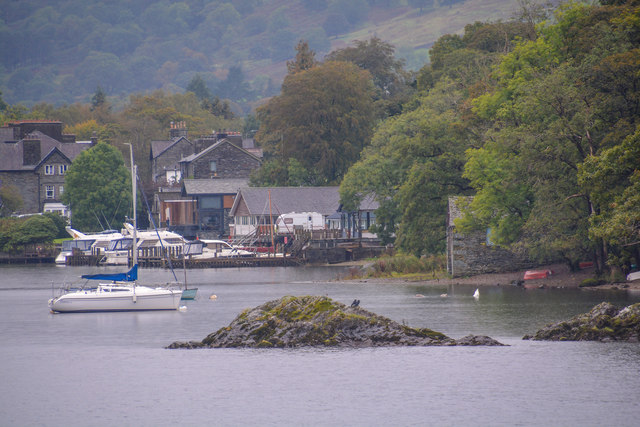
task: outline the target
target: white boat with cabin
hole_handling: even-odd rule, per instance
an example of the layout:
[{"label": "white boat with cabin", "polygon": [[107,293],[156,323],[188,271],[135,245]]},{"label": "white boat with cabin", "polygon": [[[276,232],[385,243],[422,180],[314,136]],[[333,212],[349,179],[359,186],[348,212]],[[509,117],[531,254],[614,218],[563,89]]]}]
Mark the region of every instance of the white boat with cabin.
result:
[{"label": "white boat with cabin", "polygon": [[68,257],[72,256],[74,250],[82,252],[85,255],[90,255],[97,252],[104,253],[113,240],[120,239],[124,237],[122,233],[115,230],[106,230],[102,232],[86,234],[74,229],[67,227],[66,229],[73,239],[69,240],[63,241],[61,251],[55,259],[56,264],[65,265]]},{"label": "white boat with cabin", "polygon": [[195,259],[222,258],[229,257],[249,257],[256,256],[252,252],[235,247],[223,240],[219,240],[199,239],[198,242],[202,242],[203,246],[202,253],[197,255],[192,255],[191,258]]},{"label": "white boat with cabin", "polygon": [[133,235],[135,231],[137,238],[137,248],[141,249],[150,248],[164,248],[168,250],[182,248],[186,241],[181,235],[167,230],[149,230],[143,231],[139,230],[135,230],[131,224],[125,222],[122,237],[112,240],[104,252],[104,256],[100,260],[100,265],[128,265],[130,253],[133,245]]},{"label": "white boat with cabin", "polygon": [[71,312],[97,312],[128,311],[175,310],[179,308],[182,295],[182,290],[180,284],[175,283],[154,287],[139,285],[137,281],[138,276],[136,218],[136,169],[133,159],[133,151],[131,147],[132,190],[134,214],[132,236],[133,266],[127,273],[82,275],[84,279],[100,281],[98,285],[72,289],[65,289],[62,294],[49,300],[49,307],[52,312],[66,313]]}]

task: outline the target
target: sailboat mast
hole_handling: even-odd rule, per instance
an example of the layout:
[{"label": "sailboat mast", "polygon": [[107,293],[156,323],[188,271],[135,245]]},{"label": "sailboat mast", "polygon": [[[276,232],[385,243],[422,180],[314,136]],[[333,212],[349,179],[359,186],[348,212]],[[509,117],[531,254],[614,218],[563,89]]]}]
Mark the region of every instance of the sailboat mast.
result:
[{"label": "sailboat mast", "polygon": [[134,266],[138,264],[137,237],[137,190],[136,186],[137,176],[137,169],[134,160],[133,148],[132,144],[127,144],[130,148],[131,177],[132,183],[132,193],[133,201],[132,199],[133,215],[133,231],[132,235],[133,239],[132,246],[133,256],[132,262]]}]

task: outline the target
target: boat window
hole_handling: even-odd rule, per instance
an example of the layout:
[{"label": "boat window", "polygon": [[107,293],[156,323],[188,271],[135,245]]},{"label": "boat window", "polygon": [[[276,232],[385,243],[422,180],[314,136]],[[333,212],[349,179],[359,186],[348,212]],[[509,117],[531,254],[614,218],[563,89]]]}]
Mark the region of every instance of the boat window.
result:
[{"label": "boat window", "polygon": [[144,239],[146,240],[139,241],[138,246],[141,248],[158,246],[158,242],[160,242],[156,239]]},{"label": "boat window", "polygon": [[84,251],[90,250],[92,245],[96,240],[83,240],[77,239],[79,240],[68,240],[62,242],[62,251],[72,251],[74,247]]},{"label": "boat window", "polygon": [[127,250],[131,248],[132,246],[133,239],[129,238],[123,238],[125,239],[121,239],[113,240],[109,245],[108,250],[112,251],[117,250]]}]

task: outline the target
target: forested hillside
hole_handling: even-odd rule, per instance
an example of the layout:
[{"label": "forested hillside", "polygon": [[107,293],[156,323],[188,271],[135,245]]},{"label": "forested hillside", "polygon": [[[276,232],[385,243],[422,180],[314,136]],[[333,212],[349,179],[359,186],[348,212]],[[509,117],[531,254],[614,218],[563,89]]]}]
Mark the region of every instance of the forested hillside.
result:
[{"label": "forested hillside", "polygon": [[196,74],[200,75],[216,97],[233,100],[236,110],[249,111],[253,101],[277,94],[286,71],[285,62],[295,55],[294,48],[300,39],[305,39],[321,58],[332,50],[344,47],[356,39],[363,40],[376,36],[394,45],[409,67],[418,70],[427,60],[427,49],[444,33],[460,33],[465,25],[477,21],[508,19],[518,7],[513,0],[205,0],[163,1],[22,0],[2,2],[0,9],[0,87],[4,100],[12,104],[22,103],[28,106],[41,102],[57,105],[88,101],[99,86],[115,105],[126,100],[128,95],[160,89],[170,93],[182,93]]}]

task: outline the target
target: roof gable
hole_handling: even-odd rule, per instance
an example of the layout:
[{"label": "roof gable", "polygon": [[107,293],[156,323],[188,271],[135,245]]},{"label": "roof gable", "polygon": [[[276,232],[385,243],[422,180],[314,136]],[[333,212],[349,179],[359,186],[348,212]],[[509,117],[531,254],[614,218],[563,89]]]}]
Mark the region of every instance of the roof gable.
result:
[{"label": "roof gable", "polygon": [[198,153],[196,153],[183,159],[181,162],[192,162],[200,158],[205,156],[210,153],[221,148],[222,146],[227,145],[234,148],[240,152],[249,156],[260,162],[261,162],[261,159],[253,154],[242,148],[232,143],[226,138],[220,140],[214,144],[210,146]]},{"label": "roof gable", "polygon": [[172,147],[184,140],[189,144],[192,142],[185,137],[181,136],[170,140],[163,140],[151,141],[151,158],[154,159],[158,157]]},{"label": "roof gable", "polygon": [[[33,170],[47,158],[56,150],[71,162],[83,151],[91,147],[91,143],[63,143],[58,141],[39,131],[35,131],[30,134],[28,139],[23,139],[16,142],[0,142],[0,170],[7,171],[24,171]],[[34,164],[28,165],[23,165],[24,147],[25,140],[40,140],[40,160]]]}]

